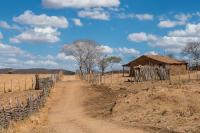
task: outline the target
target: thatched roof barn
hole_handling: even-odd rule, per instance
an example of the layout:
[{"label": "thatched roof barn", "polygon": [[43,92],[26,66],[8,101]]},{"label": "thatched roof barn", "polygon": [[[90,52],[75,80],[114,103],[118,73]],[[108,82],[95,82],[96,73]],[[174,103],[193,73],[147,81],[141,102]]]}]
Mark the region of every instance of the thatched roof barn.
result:
[{"label": "thatched roof barn", "polygon": [[132,61],[127,64],[123,65],[123,69],[124,67],[128,67],[130,71],[135,67],[140,66],[147,66],[145,65],[153,66],[157,66],[165,68],[168,67],[170,71],[170,75],[181,74],[186,73],[187,71],[187,64],[186,62],[174,59],[167,56],[155,55],[144,55]]}]

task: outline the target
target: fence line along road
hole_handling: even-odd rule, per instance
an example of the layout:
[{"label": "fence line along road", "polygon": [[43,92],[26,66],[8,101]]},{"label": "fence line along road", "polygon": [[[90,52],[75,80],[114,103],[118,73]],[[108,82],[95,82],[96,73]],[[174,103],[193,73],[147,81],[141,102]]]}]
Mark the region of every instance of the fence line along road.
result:
[{"label": "fence line along road", "polygon": [[[58,74],[55,74],[50,77],[46,78],[42,78],[36,79],[35,86],[35,88],[37,83],[39,87],[39,90],[34,90],[38,92],[33,94],[28,94],[28,95],[25,102],[20,102],[20,98],[16,98],[10,97],[10,100],[8,105],[1,105],[0,108],[0,129],[8,128],[11,122],[14,121],[22,120],[24,119],[33,113],[37,111],[38,111],[39,108],[43,107],[50,92],[53,87],[54,87],[55,83],[61,79],[62,75]],[[15,101],[15,105],[14,103]]]},{"label": "fence line along road", "polygon": [[142,83],[150,81],[153,83],[153,82],[162,81],[159,83],[165,83],[167,82],[171,84],[172,83],[180,83],[193,81],[198,80],[200,80],[200,71],[189,71],[185,74],[182,74],[180,73],[176,75],[170,75],[168,69],[158,68],[144,67],[141,69],[136,69],[130,73],[125,73],[125,75],[120,71],[115,71],[115,73],[106,73],[103,75],[99,72],[94,72],[89,74],[85,73],[84,73],[81,75],[80,73],[76,73],[76,77],[88,82],[89,83],[93,85],[99,85],[104,84],[106,85],[121,84],[125,82],[138,83]]}]

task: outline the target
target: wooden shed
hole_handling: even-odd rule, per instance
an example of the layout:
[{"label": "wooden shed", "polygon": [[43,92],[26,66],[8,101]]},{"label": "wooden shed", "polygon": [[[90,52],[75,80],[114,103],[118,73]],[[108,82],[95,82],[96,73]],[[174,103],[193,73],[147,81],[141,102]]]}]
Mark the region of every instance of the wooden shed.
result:
[{"label": "wooden shed", "polygon": [[123,65],[123,71],[125,67],[129,68],[130,73],[131,71],[134,67],[141,66],[157,66],[165,68],[169,68],[169,71],[170,75],[182,74],[187,73],[187,64],[186,62],[174,59],[167,56],[155,55],[144,55],[132,61],[127,64]]}]

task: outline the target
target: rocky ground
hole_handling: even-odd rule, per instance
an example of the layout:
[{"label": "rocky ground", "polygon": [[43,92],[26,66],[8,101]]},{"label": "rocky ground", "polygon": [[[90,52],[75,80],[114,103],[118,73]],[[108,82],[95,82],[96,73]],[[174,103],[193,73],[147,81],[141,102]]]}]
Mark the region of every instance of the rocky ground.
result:
[{"label": "rocky ground", "polygon": [[90,92],[90,99],[86,102],[88,113],[94,117],[108,119],[115,122],[125,125],[133,127],[137,127],[145,129],[150,132],[167,133],[200,133],[200,88],[200,81],[169,82],[158,82],[135,83],[125,83],[112,86],[108,87],[104,86],[97,86],[93,88]]}]

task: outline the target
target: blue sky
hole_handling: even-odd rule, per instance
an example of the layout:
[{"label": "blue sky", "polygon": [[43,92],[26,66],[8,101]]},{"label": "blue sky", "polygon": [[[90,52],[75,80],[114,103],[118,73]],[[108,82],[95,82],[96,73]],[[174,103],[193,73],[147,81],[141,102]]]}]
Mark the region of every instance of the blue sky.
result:
[{"label": "blue sky", "polygon": [[178,0],[162,0],[158,1],[154,0],[85,0],[22,0],[2,0],[0,7],[0,68],[10,67],[21,68],[39,67],[48,68],[62,68],[74,70],[74,58],[67,56],[60,52],[63,46],[69,44],[78,39],[87,39],[94,40],[100,44],[105,49],[105,53],[112,55],[117,55],[123,57],[123,63],[125,63],[137,56],[144,54],[174,54],[178,56],[181,50],[188,42],[195,41],[200,41],[200,9],[199,11],[200,2],[193,0],[186,0],[182,1]]}]

